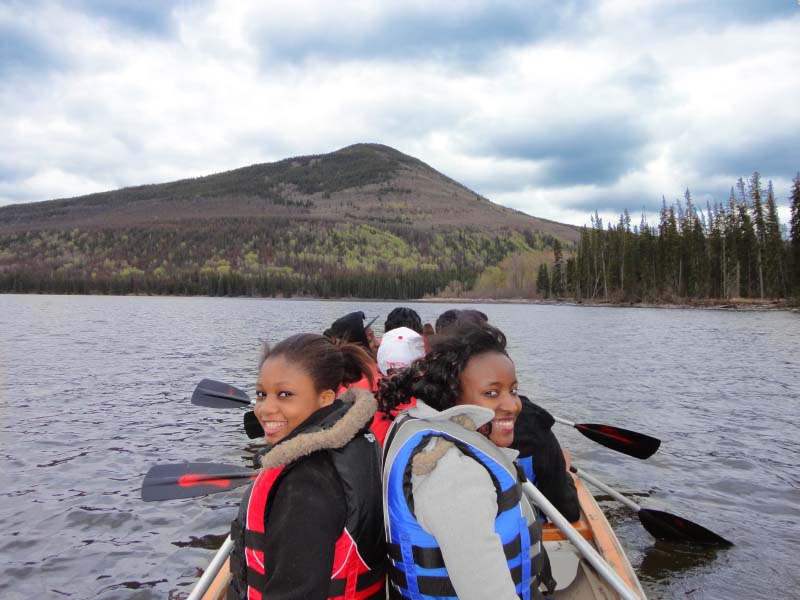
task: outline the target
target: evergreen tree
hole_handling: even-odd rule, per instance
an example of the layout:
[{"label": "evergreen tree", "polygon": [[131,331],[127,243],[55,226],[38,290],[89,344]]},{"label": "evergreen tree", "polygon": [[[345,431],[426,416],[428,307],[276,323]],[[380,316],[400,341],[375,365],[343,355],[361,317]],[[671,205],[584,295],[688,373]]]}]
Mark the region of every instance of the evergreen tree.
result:
[{"label": "evergreen tree", "polygon": [[766,242],[766,226],[762,199],[763,193],[761,186],[760,174],[757,171],[753,173],[749,182],[749,194],[756,238],[756,267],[758,275],[759,296],[763,301],[765,292],[764,279],[764,257]]},{"label": "evergreen tree", "polygon": [[539,268],[536,284],[537,292],[542,298],[549,298],[550,294],[550,278],[546,264],[542,263]]},{"label": "evergreen tree", "polygon": [[738,270],[737,277],[739,281],[739,289],[737,294],[742,297],[753,297],[756,293],[758,276],[756,260],[757,248],[757,239],[752,219],[749,212],[749,200],[743,181],[740,177],[737,181],[737,188],[739,195],[736,211],[736,220],[739,231],[739,236],[737,241],[738,259]]},{"label": "evergreen tree", "polygon": [[767,291],[771,297],[783,297],[786,293],[786,287],[784,263],[784,246],[781,235],[781,228],[777,211],[772,182],[768,181],[767,202],[765,225],[765,241],[764,262]]},{"label": "evergreen tree", "polygon": [[566,276],[561,243],[556,239],[553,244],[554,262],[550,287],[553,297],[561,297],[565,291],[566,283]]},{"label": "evergreen tree", "polygon": [[792,266],[792,285],[795,294],[800,294],[800,172],[798,172],[793,180],[793,185],[791,193],[791,216],[790,239]]}]

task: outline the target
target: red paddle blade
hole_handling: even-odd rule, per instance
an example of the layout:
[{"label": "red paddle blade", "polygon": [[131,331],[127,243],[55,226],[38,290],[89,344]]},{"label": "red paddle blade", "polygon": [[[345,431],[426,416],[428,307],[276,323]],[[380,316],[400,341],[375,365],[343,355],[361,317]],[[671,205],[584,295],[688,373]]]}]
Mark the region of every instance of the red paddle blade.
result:
[{"label": "red paddle blade", "polygon": [[647,459],[658,450],[661,443],[659,439],[640,433],[612,426],[600,424],[574,424],[576,428],[586,437],[613,450],[641,459]]},{"label": "red paddle blade", "polygon": [[212,463],[179,463],[153,466],[146,475],[142,484],[142,500],[146,502],[196,497],[229,490],[245,485],[258,475],[254,471],[224,464]]},{"label": "red paddle blade", "polygon": [[208,379],[203,379],[195,389],[191,399],[192,404],[214,408],[232,408],[245,407],[250,405],[250,398],[245,392],[228,384]]},{"label": "red paddle blade", "polygon": [[734,544],[711,531],[697,524],[672,514],[656,510],[643,508],[637,513],[644,528],[655,538],[672,542],[711,544],[725,546],[732,546]]}]

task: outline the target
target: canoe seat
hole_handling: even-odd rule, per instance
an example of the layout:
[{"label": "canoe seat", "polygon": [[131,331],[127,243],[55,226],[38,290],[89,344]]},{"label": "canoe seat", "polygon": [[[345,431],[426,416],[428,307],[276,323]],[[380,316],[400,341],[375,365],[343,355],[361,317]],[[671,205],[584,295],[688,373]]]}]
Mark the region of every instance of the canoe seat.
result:
[{"label": "canoe seat", "polygon": [[[552,541],[562,541],[567,539],[565,535],[552,523],[545,523],[542,527],[543,541],[547,542]],[[592,540],[593,536],[589,523],[583,517],[580,520],[572,523],[573,527],[577,530],[584,539],[588,540]]]}]

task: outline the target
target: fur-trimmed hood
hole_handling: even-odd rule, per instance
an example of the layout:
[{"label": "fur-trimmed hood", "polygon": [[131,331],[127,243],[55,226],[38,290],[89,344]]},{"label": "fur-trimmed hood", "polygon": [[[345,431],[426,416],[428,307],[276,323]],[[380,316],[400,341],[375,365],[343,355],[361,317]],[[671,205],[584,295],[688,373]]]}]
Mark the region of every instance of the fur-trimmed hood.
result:
[{"label": "fur-trimmed hood", "polygon": [[261,458],[261,466],[266,469],[279,467],[290,463],[300,458],[321,450],[342,448],[370,423],[377,409],[377,404],[375,398],[369,391],[357,388],[349,388],[340,398],[347,408],[345,413],[328,428],[318,428],[314,427],[309,430],[278,444]]}]

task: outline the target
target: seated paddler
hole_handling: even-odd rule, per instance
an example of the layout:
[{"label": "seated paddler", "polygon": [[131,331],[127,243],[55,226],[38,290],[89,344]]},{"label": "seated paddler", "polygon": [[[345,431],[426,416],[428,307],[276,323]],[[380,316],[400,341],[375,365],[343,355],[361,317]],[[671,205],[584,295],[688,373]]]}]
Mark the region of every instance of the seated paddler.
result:
[{"label": "seated paddler", "polygon": [[380,447],[369,429],[376,407],[372,393],[354,388],[337,397],[336,392],[342,385],[373,376],[367,351],[355,344],[337,344],[318,334],[297,334],[282,341],[272,349],[266,348],[261,362],[256,389],[255,415],[263,428],[270,449],[261,459],[262,469],[244,497],[231,532],[235,545],[231,558],[232,583],[227,598],[254,600],[362,599],[373,600],[385,598],[385,553],[380,484]]},{"label": "seated paddler", "polygon": [[510,448],[521,407],[514,365],[507,353],[505,335],[487,324],[455,329],[433,340],[430,352],[398,376],[382,381],[378,401],[385,412],[415,396],[417,405],[399,414],[389,430],[384,449],[383,488],[391,597],[412,599],[457,598],[464,600],[540,599],[544,559],[540,526],[535,509],[522,494],[518,471],[513,461],[518,453]]}]

